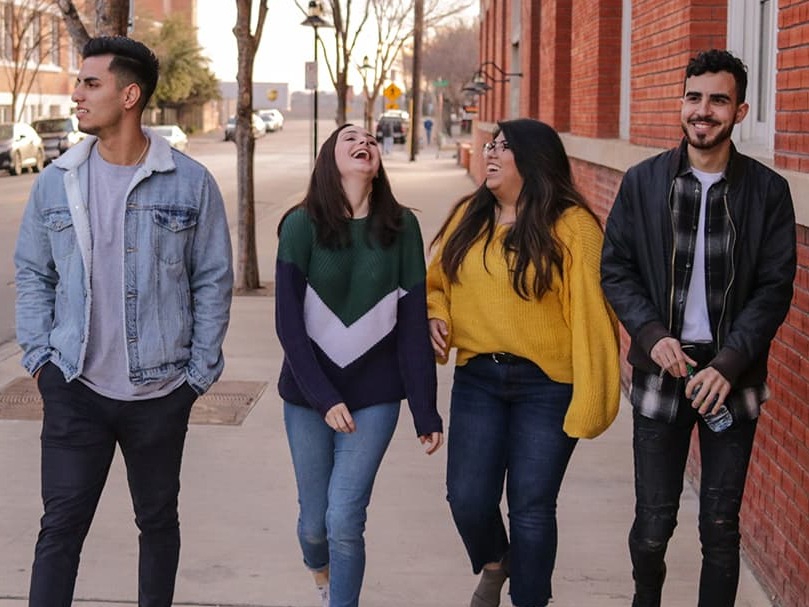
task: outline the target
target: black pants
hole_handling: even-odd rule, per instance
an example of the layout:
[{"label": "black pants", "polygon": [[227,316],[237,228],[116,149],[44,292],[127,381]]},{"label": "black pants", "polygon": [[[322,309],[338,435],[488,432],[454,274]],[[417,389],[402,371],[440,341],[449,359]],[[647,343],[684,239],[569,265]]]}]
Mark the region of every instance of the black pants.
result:
[{"label": "black pants", "polygon": [[[629,544],[635,583],[634,607],[660,607],[665,570],[665,554],[668,542],[675,528],[691,434],[699,414],[685,401],[679,408],[675,422],[670,424],[634,414],[634,447],[636,501],[635,520],[629,535]],[[702,563],[699,590],[699,607],[734,607],[739,575],[739,515],[748,466],[757,422],[738,420],[724,433],[713,433],[702,421],[698,425],[702,469],[700,495],[699,532],[702,549]]]},{"label": "black pants", "polygon": [[197,395],[187,383],[165,397],[139,401],[119,401],[102,397],[78,381],[67,383],[58,367],[48,362],[42,369],[37,381],[44,403],[44,416],[41,440],[42,452],[41,477],[44,511],[33,563],[29,607],[70,607],[83,543],[90,526],[110,468],[116,444],[120,445],[126,468],[139,536],[139,607],[171,607],[180,547],[178,504],[180,468],[190,409]]}]

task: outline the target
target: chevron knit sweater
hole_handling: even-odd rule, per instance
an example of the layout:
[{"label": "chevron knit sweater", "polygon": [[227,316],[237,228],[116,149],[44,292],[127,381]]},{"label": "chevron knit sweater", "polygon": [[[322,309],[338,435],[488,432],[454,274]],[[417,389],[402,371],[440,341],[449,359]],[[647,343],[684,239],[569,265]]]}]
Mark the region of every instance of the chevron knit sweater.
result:
[{"label": "chevron knit sweater", "polygon": [[442,422],[436,408],[436,375],[434,357],[429,339],[426,311],[424,248],[417,220],[410,210],[404,211],[402,232],[390,247],[384,248],[369,242],[366,218],[350,220],[351,246],[337,249],[326,248],[317,241],[316,229],[307,212],[301,207],[286,217],[281,228],[276,269],[276,330],[285,353],[278,386],[280,396],[292,404],[311,407],[324,415],[335,404],[343,402],[352,410],[380,403],[397,401],[407,397],[418,436],[442,430]]},{"label": "chevron knit sweater", "polygon": [[[428,312],[430,317],[445,320],[449,329],[450,346],[457,348],[456,365],[463,365],[471,358],[481,353],[506,352],[529,359],[537,365],[554,381],[573,384],[573,394],[564,423],[564,431],[571,437],[593,437],[604,431],[616,417],[620,397],[617,322],[601,291],[600,282],[600,254],[603,236],[595,220],[585,210],[574,207],[565,211],[554,227],[557,236],[563,244],[563,272],[561,278],[556,271],[551,290],[540,299],[521,299],[512,288],[511,274],[501,246],[508,227],[499,226],[486,253],[486,266],[483,262],[484,238],[473,244],[460,267],[457,282],[451,284],[439,265],[440,247],[431,261],[428,273]],[[466,207],[461,207],[450,225],[448,235],[455,228]],[[528,274],[528,285],[532,284],[533,274]]]}]

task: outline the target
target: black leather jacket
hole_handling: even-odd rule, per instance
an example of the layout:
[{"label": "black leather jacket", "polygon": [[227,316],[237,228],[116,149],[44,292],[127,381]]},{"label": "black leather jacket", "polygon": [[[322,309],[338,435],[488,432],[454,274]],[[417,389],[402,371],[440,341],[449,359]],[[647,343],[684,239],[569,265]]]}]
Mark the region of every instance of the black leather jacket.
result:
[{"label": "black leather jacket", "polygon": [[[718,351],[711,364],[736,388],[760,385],[766,379],[769,346],[790,307],[796,268],[796,230],[794,210],[788,184],[785,179],[764,165],[740,153],[732,146],[726,176],[728,183],[727,202],[733,226],[729,247],[732,257],[731,271],[726,285],[723,309],[715,335]],[[672,184],[681,167],[687,166],[686,144],[684,139],[680,146],[651,158],[629,169],[625,175],[606,225],[601,267],[603,291],[632,340],[628,360],[635,367],[651,374],[661,371],[648,354],[660,338],[671,336],[670,301],[672,294],[673,227],[671,213]]]}]

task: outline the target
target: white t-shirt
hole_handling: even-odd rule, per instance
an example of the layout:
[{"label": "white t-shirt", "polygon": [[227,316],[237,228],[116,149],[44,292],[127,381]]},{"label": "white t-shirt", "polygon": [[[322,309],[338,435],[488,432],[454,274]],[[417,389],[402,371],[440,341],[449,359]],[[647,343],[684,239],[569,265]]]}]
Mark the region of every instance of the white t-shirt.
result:
[{"label": "white t-shirt", "polygon": [[692,342],[713,342],[707,303],[705,267],[705,232],[707,197],[710,187],[722,178],[723,173],[708,173],[692,168],[692,172],[701,183],[701,196],[692,270],[691,279],[686,297],[683,325],[681,336],[681,341]]}]

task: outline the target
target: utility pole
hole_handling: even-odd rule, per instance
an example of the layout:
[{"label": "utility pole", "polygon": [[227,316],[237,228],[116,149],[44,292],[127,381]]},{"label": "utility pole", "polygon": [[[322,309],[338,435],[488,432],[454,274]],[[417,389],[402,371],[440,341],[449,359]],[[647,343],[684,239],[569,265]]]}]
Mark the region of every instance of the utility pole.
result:
[{"label": "utility pole", "polygon": [[418,143],[420,130],[421,100],[421,91],[420,86],[421,80],[422,46],[422,42],[424,18],[424,0],[415,0],[414,5],[414,14],[413,55],[412,80],[411,90],[412,92],[411,137],[410,161],[415,161],[418,149]]}]

